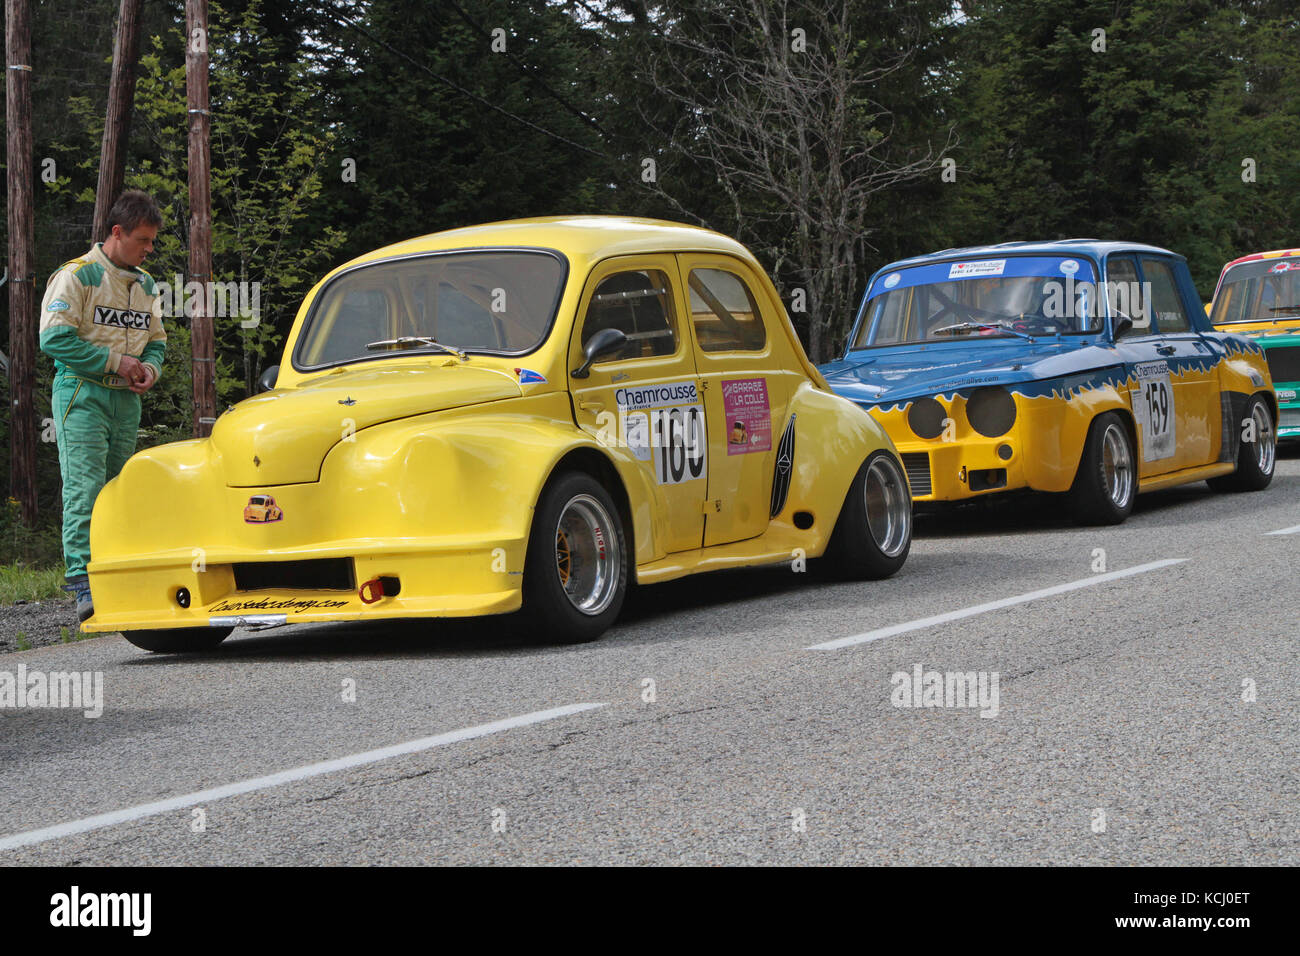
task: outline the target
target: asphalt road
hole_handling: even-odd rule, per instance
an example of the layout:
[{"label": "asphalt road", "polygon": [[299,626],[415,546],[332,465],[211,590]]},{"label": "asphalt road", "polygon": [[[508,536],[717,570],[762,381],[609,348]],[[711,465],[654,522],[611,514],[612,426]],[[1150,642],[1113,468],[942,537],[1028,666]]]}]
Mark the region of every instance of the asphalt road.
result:
[{"label": "asphalt road", "polygon": [[[895,580],[843,585],[783,569],[716,575],[637,591],[621,623],[597,644],[557,648],[530,644],[527,621],[512,619],[371,628],[339,625],[238,633],[205,657],[146,655],[116,636],[1,656],[0,670],[103,672],[103,716],[61,709],[0,709],[0,864],[804,863],[1167,864],[1300,864],[1300,777],[1297,772],[1300,604],[1300,453],[1284,449],[1273,486],[1261,494],[1215,495],[1202,485],[1146,496],[1123,527],[1076,529],[1050,497],[921,517],[909,562]],[[898,706],[916,669],[984,675],[983,706]],[[875,638],[828,650],[813,646],[852,636]]]}]

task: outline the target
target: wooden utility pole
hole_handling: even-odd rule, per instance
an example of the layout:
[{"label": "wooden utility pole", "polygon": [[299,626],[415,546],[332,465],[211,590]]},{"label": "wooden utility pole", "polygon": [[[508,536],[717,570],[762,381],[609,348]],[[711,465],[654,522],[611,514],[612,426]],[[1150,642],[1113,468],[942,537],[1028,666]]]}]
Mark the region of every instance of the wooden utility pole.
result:
[{"label": "wooden utility pole", "polygon": [[190,245],[189,266],[190,280],[199,282],[205,293],[195,297],[191,326],[193,385],[193,433],[195,437],[205,437],[210,434],[216,416],[214,334],[206,293],[211,279],[210,125],[209,105],[208,25],[206,0],[186,0],[186,75],[189,127],[188,150],[188,180],[190,215]]},{"label": "wooden utility pole", "polygon": [[91,243],[103,241],[108,233],[107,217],[113,203],[123,190],[125,160],[135,85],[139,43],[141,0],[121,0],[113,56],[106,120],[103,136]]},{"label": "wooden utility pole", "polygon": [[35,354],[37,342],[34,251],[33,144],[31,122],[31,0],[6,0],[6,110],[8,197],[8,273],[10,330],[9,382],[11,446],[10,451],[10,493],[20,504],[23,523],[33,526],[37,515],[36,478],[36,450],[37,422],[33,399]]}]

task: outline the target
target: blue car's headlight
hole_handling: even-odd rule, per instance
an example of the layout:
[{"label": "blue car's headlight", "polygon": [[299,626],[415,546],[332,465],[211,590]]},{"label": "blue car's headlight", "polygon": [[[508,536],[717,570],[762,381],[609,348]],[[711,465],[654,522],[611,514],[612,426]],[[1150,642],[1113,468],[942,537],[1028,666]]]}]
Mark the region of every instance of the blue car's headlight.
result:
[{"label": "blue car's headlight", "polygon": [[1015,401],[1005,388],[998,386],[984,386],[976,389],[967,400],[966,415],[971,427],[981,435],[991,438],[999,437],[1007,433],[1015,423],[1017,411]]}]

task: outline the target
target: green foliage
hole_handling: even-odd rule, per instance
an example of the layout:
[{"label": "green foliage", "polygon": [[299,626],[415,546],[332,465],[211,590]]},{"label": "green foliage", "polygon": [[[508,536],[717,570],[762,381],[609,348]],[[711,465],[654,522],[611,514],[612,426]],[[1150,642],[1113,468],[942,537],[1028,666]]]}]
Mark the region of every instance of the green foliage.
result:
[{"label": "green foliage", "polygon": [[28,640],[25,632],[20,631],[15,634],[16,651],[23,651],[30,650],[32,646]]},{"label": "green foliage", "polygon": [[[522,0],[483,0],[475,4],[375,0],[365,6],[363,22],[357,24],[358,8],[338,4],[339,15],[315,21],[337,143],[325,179],[333,216],[350,224],[346,252],[353,256],[392,242],[452,227],[526,216],[615,211],[617,200],[610,188],[609,143],[574,111],[600,115],[600,98],[610,81],[611,65],[594,32],[583,28],[555,4]],[[507,28],[506,52],[492,52],[491,28]],[[343,160],[355,160],[355,182],[344,181]],[[625,164],[624,180],[634,177],[635,163]]]},{"label": "green foliage", "polygon": [[[962,110],[961,175],[942,192],[933,212],[953,246],[975,242],[1082,236],[1147,241],[1187,255],[1201,295],[1208,299],[1223,262],[1248,252],[1294,244],[1300,209],[1300,170],[1292,155],[1300,124],[1300,23],[1284,5],[1261,3],[1227,6],[1202,0],[1143,0],[1115,3],[1105,0],[1003,0],[974,4],[959,43],[955,105]],[[1257,182],[1242,182],[1244,159],[1256,161]],[[1104,30],[1105,50],[1097,49],[1097,30]]]},{"label": "green foliage", "polygon": [[36,568],[16,563],[6,565],[0,564],[0,604],[11,605],[18,601],[38,601],[65,597],[62,587],[65,583],[62,566],[51,568]]},{"label": "green foliage", "polygon": [[[252,393],[264,365],[274,363],[303,293],[328,268],[346,233],[333,224],[317,230],[302,227],[321,191],[321,173],[336,136],[319,114],[320,79],[300,61],[267,66],[261,3],[253,2],[235,15],[212,3],[209,36],[210,71],[212,234],[213,282],[257,283],[260,314],[231,314],[216,318],[218,402],[232,403]],[[187,215],[188,125],[182,31],[177,27],[166,40],[156,35],[142,60],[135,105],[142,129],[151,146],[129,178],[172,210],[148,267],[155,278],[171,284],[178,330],[183,309],[192,296],[175,287],[188,270],[188,222]],[[189,382],[188,337],[178,334],[168,344],[169,370],[179,388]],[[167,406],[185,409],[183,422],[165,416],[151,427],[188,428],[190,400]]]},{"label": "green foliage", "polygon": [[[57,456],[54,463],[54,495],[52,501],[45,491],[46,485],[41,486],[39,522],[35,528],[27,528],[22,524],[19,505],[15,499],[7,499],[0,508],[0,575],[6,567],[30,566],[56,570],[61,584],[63,575],[61,531],[61,499],[59,495]],[[40,471],[48,471],[48,466]]]}]

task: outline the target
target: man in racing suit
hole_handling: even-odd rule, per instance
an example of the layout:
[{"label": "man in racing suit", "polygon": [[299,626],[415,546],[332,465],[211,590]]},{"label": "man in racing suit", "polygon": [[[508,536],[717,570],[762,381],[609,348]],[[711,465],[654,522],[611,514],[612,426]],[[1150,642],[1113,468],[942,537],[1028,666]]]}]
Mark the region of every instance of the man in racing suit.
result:
[{"label": "man in racing suit", "polygon": [[89,533],[93,503],[104,484],[115,476],[134,451],[141,411],[141,395],[156,383],[161,373],[166,340],[158,291],[151,276],[138,267],[152,250],[162,216],[153,198],[138,190],[128,190],[113,205],[108,218],[111,233],[86,254],[61,266],[49,278],[41,310],[40,349],[55,360],[52,402],[62,480],[63,508],[62,534],[68,589],[76,595],[79,621],[94,614],[86,569],[90,556]]}]

